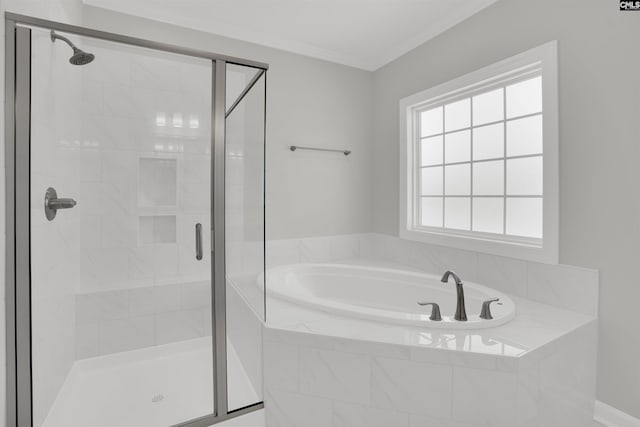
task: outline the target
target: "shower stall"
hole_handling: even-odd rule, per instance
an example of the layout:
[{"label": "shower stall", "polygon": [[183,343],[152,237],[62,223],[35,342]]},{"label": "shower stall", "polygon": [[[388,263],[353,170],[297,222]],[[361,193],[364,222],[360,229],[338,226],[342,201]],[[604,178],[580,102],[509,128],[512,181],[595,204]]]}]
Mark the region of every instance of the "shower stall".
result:
[{"label": "shower stall", "polygon": [[207,426],[262,408],[262,322],[265,316],[263,275],[265,266],[264,195],[266,64],[12,14],[6,14],[6,90],[5,113],[6,171],[7,412],[10,427],[116,427]]}]

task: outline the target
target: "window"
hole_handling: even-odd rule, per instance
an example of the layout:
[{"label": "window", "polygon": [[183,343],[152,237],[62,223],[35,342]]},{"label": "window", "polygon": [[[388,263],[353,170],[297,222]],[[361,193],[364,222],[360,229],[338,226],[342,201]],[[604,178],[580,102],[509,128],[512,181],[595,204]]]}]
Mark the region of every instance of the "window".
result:
[{"label": "window", "polygon": [[556,42],[552,42],[407,98],[400,102],[401,126],[401,171],[400,236],[405,238],[478,251],[538,261],[556,263],[558,254],[558,159]]}]

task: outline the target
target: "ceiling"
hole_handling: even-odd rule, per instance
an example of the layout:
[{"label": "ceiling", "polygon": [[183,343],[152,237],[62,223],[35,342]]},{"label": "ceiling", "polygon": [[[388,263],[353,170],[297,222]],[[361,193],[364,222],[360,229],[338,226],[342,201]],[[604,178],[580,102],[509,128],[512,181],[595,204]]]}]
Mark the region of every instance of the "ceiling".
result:
[{"label": "ceiling", "polygon": [[384,65],[490,5],[497,0],[83,0],[85,4],[204,31],[372,71]]}]

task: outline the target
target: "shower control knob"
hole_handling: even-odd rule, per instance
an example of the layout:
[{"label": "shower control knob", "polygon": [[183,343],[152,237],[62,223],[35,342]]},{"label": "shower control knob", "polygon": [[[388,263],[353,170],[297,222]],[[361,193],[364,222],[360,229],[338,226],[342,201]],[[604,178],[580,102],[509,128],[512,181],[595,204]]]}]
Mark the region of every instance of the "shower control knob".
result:
[{"label": "shower control knob", "polygon": [[44,206],[45,213],[47,220],[52,221],[56,216],[58,209],[69,209],[75,207],[77,203],[74,199],[68,198],[58,198],[57,193],[55,189],[50,186],[45,193]]}]

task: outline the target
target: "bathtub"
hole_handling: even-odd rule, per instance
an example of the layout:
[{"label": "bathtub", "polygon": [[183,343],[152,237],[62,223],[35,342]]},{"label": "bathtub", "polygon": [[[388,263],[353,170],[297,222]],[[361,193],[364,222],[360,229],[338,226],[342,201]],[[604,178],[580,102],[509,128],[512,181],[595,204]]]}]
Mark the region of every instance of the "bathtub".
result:
[{"label": "bathtub", "polygon": [[[447,284],[440,282],[440,276],[392,269],[353,265],[331,264],[293,264],[272,268],[266,271],[266,283],[267,295],[311,308],[341,315],[387,323],[446,329],[475,329],[495,327],[506,323],[515,317],[515,304],[508,296],[485,286],[470,282],[464,282],[467,322],[453,320],[456,303],[456,290],[453,281]],[[418,306],[417,302],[434,302],[439,304],[442,316],[442,321],[430,321],[431,307]],[[482,301],[498,297],[500,302],[491,304],[492,320],[480,319]],[[262,287],[262,276],[256,282]]]}]

